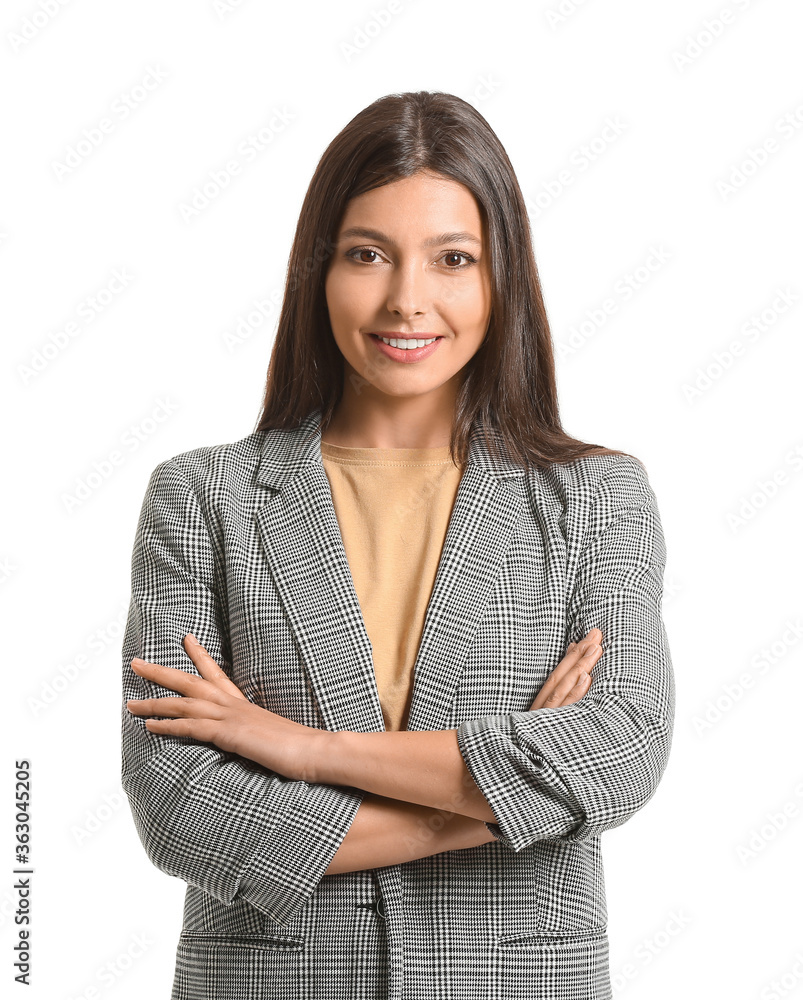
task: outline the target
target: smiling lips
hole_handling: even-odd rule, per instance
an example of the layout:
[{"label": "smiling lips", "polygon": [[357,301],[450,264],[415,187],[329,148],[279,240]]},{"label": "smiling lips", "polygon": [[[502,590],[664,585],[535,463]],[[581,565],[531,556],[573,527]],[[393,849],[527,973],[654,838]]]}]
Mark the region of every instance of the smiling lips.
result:
[{"label": "smiling lips", "polygon": [[394,360],[411,363],[422,360],[432,354],[436,349],[442,337],[437,335],[433,336],[424,334],[417,336],[395,334],[392,330],[380,333],[370,333],[369,337],[384,355]]},{"label": "smiling lips", "polygon": [[368,335],[381,339],[385,344],[402,349],[413,349],[417,347],[425,346],[439,337],[426,332],[418,334],[399,334],[389,331],[387,332],[376,332]]}]

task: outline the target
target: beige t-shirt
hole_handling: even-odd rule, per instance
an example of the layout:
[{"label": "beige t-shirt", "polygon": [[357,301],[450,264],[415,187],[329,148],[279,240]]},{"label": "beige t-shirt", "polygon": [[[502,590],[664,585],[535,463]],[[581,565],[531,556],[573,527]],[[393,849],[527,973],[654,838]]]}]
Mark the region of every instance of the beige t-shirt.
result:
[{"label": "beige t-shirt", "polygon": [[452,463],[448,446],[433,448],[364,448],[337,446],[321,441],[321,455],[356,592],[371,645],[377,688],[386,731],[406,729],[413,687],[413,670],[422,634],[425,616],[463,469]]}]

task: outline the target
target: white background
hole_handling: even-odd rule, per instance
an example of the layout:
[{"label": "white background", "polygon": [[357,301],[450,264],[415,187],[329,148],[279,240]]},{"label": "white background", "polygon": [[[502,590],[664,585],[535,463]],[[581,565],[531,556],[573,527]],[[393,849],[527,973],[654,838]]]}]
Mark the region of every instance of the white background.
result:
[{"label": "white background", "polygon": [[[634,999],[803,997],[803,943],[799,916],[803,783],[799,733],[802,647],[800,518],[803,475],[800,375],[803,82],[800,72],[801,7],[792,0],[654,3],[614,0],[558,1],[433,4],[419,0],[302,4],[81,0],[7,0],[0,15],[2,174],[0,273],[2,277],[4,469],[0,604],[4,617],[1,930],[0,990],[36,998],[169,996],[185,884],[153,868],[139,842],[119,781],[120,648],[136,519],[150,472],[162,460],[190,448],[240,439],[255,428],[277,315],[253,304],[279,294],[302,197],[322,151],[354,114],[384,93],[422,89],[450,91],[474,103],[508,149],[529,205],[537,256],[555,342],[564,426],[578,437],[637,454],[645,463],[661,509],[668,551],[664,615],[677,678],[677,719],[671,761],[656,796],[629,823],[604,835],[614,994]],[[33,986],[13,984],[13,784],[15,758],[30,759],[33,777]],[[189,220],[180,209],[233,158],[241,171]],[[249,159],[239,150],[273,119],[272,140]],[[105,119],[114,126],[88,152],[81,140]],[[92,477],[116,449],[123,462]]]}]

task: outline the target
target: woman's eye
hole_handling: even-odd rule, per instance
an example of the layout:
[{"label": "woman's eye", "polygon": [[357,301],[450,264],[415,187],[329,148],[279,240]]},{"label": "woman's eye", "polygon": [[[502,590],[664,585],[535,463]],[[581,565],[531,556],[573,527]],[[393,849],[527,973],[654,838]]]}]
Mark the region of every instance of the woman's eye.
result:
[{"label": "woman's eye", "polygon": [[356,248],[347,252],[346,256],[363,263],[373,263],[373,260],[364,260],[360,259],[362,254],[373,254],[376,258],[378,255],[377,251],[367,248]]},{"label": "woman's eye", "polygon": [[447,260],[451,258],[464,258],[467,262],[464,264],[459,264],[455,266],[449,265],[449,269],[456,270],[470,265],[476,262],[475,258],[466,253],[455,251],[449,251],[444,254],[444,256]]}]

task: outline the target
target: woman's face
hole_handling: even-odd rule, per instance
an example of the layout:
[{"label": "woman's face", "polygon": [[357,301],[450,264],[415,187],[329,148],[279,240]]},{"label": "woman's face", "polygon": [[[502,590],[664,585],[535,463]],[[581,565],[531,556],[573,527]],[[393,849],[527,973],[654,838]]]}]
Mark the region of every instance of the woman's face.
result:
[{"label": "woman's face", "polygon": [[[443,392],[455,395],[458,375],[480,347],[488,326],[491,309],[491,280],[481,216],[476,200],[465,186],[441,175],[424,171],[362,194],[348,202],[325,280],[326,299],[334,338],[345,360],[345,391],[403,397]],[[433,344],[412,350],[404,345],[434,338]],[[379,337],[401,341],[401,347],[386,346]]]}]

